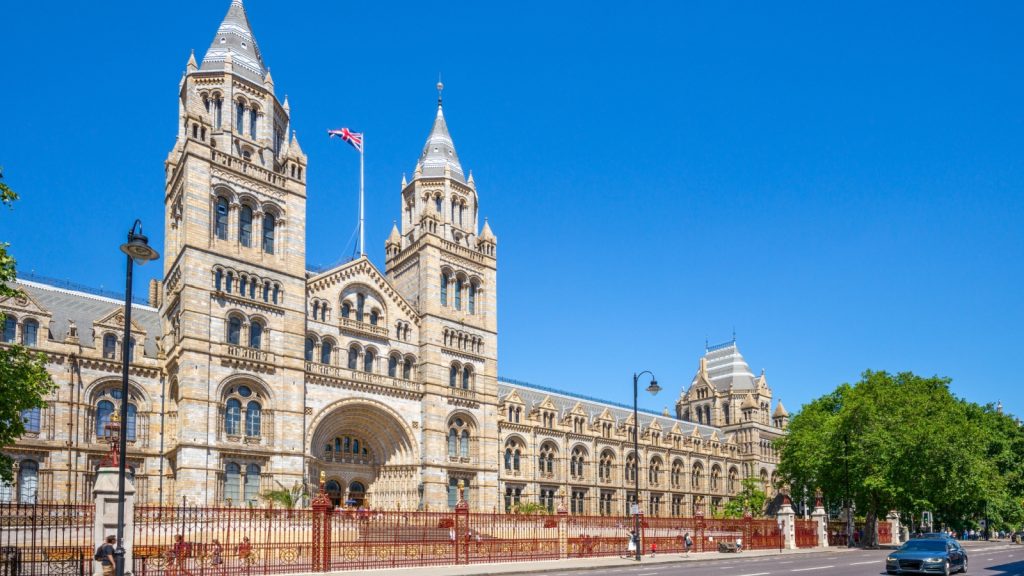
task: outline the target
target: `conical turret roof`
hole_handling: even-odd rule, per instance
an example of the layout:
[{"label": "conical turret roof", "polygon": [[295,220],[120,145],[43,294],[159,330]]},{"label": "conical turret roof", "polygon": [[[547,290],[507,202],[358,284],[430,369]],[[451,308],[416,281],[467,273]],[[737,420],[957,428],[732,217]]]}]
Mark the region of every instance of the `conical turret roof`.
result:
[{"label": "conical turret roof", "polygon": [[392,230],[387,240],[387,243],[392,244],[401,244],[401,235],[397,226],[397,222],[394,222]]},{"label": "conical turret roof", "polygon": [[263,83],[267,72],[241,0],[232,0],[228,11],[218,30],[216,35],[201,64],[201,70],[208,71],[224,70],[226,61],[230,52],[233,72],[253,82]]},{"label": "conical turret roof", "polygon": [[495,242],[496,238],[490,227],[487,219],[485,217],[485,222],[484,226],[480,235],[480,239],[486,241]]},{"label": "conical turret roof", "polygon": [[776,408],[773,414],[773,417],[778,418],[785,418],[789,416],[789,414],[784,407],[781,400],[779,400]]},{"label": "conical turret roof", "polygon": [[436,177],[445,176],[446,168],[450,168],[450,177],[465,184],[465,177],[446,124],[441,104],[439,99],[436,117],[432,129],[416,166],[416,171],[424,177]]}]

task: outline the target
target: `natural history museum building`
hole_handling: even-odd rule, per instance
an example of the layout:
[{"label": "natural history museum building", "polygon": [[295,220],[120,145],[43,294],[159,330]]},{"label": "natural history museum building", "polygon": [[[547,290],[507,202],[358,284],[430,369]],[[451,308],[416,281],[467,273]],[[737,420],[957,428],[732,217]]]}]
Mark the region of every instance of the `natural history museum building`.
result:
[{"label": "natural history museum building", "polygon": [[[178,94],[178,132],[165,164],[163,280],[149,285],[149,306],[133,306],[130,347],[123,349],[124,312],[121,301],[40,281],[19,280],[24,296],[0,300],[5,319],[0,346],[17,342],[46,353],[56,388],[44,410],[24,413],[28,432],[17,444],[2,449],[16,460],[15,483],[0,486],[0,501],[89,501],[95,472],[108,447],[103,434],[113,414],[127,401],[128,461],[141,504],[264,505],[260,495],[272,489],[313,484],[323,471],[334,503],[382,509],[446,509],[455,505],[457,481],[463,480],[471,510],[509,510],[526,501],[554,507],[563,496],[572,514],[623,515],[636,499],[634,470],[639,467],[641,508],[649,515],[689,515],[699,509],[710,513],[739,490],[742,477],[758,477],[771,492],[777,459],[770,442],[784,431],[788,416],[761,375],[754,376],[733,342],[706,348],[690,387],[681,391],[673,415],[641,413],[638,423],[624,406],[498,377],[497,282],[498,239],[478,212],[481,198],[473,177],[463,171],[440,106],[410,181],[403,181],[395,200],[400,218],[386,242],[383,270],[364,256],[320,273],[308,270],[306,259],[307,158],[290,128],[290,106],[279,100],[240,0],[233,1],[201,63],[190,57]],[[129,354],[130,394],[120,396],[120,361]],[[633,429],[639,428],[640,454],[633,451]]]}]

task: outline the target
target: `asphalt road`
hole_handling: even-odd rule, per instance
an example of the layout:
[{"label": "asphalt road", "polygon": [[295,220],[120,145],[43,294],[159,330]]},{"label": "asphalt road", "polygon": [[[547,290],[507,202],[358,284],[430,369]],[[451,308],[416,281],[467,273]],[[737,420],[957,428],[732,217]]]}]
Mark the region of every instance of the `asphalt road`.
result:
[{"label": "asphalt road", "polygon": [[[792,555],[744,557],[741,553],[730,559],[705,560],[687,559],[671,564],[624,565],[587,571],[586,575],[633,576],[780,576],[858,576],[884,574],[884,560],[889,550],[865,551],[859,550]],[[987,576],[1024,576],[1024,546],[1018,545],[1012,546],[981,543],[968,546],[969,568],[968,574]],[[579,576],[578,572],[550,571],[547,576]]]}]

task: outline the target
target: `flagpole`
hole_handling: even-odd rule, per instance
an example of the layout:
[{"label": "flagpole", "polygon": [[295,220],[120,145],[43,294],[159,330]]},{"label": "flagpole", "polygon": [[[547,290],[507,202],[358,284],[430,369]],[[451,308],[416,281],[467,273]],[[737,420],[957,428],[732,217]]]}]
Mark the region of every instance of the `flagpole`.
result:
[{"label": "flagpole", "polygon": [[360,241],[360,257],[365,257],[364,220],[364,161],[365,135],[364,133],[362,144],[360,148],[360,177],[359,206],[359,219]]}]

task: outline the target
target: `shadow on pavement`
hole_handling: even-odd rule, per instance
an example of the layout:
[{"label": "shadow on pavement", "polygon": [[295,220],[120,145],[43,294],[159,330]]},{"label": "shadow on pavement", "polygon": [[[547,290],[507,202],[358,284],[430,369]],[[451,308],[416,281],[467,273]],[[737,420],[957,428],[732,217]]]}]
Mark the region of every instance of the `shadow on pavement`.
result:
[{"label": "shadow on pavement", "polygon": [[983,572],[986,576],[1015,575],[1020,575],[1024,574],[1024,561],[1017,561],[1011,563],[989,566],[984,568]]}]

